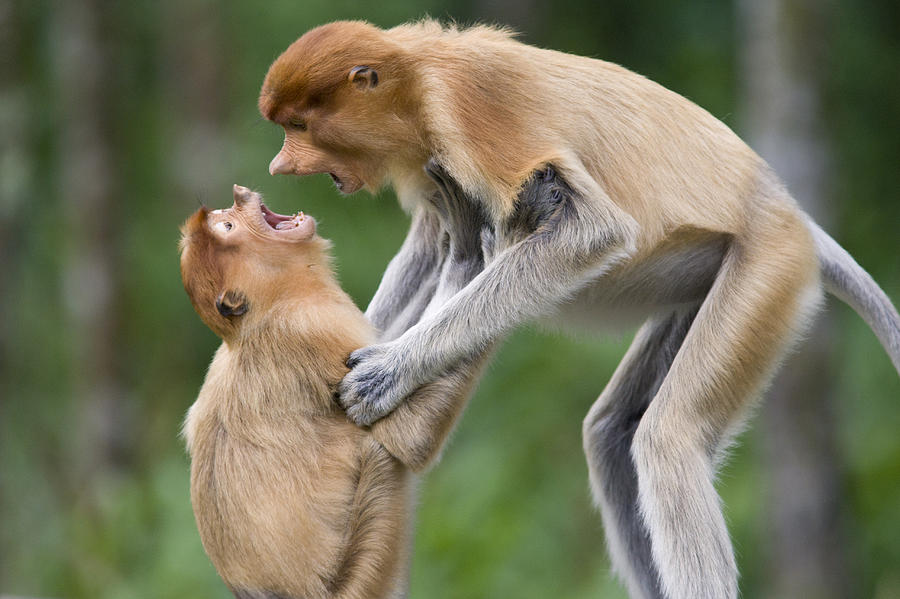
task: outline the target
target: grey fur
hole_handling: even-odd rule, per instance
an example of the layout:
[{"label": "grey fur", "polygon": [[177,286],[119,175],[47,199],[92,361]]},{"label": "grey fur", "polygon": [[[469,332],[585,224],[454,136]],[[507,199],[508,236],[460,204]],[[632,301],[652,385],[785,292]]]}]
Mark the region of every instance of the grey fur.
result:
[{"label": "grey fur", "polygon": [[895,369],[900,373],[900,316],[890,300],[868,273],[832,238],[807,216],[807,222],[815,243],[823,277],[827,291],[849,305],[860,315],[873,331],[890,357]]},{"label": "grey fur", "polygon": [[378,289],[366,310],[366,315],[378,330],[382,341],[389,341],[399,336],[418,321],[434,294],[438,281],[438,277],[445,258],[442,240],[443,231],[439,216],[434,211],[422,206],[415,213],[406,239],[398,252],[388,265]]},{"label": "grey fur", "polygon": [[430,202],[440,216],[443,234],[444,259],[438,275],[436,290],[422,316],[422,320],[441,308],[446,301],[470,282],[483,270],[485,261],[482,249],[482,230],[488,228],[488,223],[480,205],[468,198],[444,170],[435,161],[430,161],[425,170],[438,186],[438,193],[430,198]]},{"label": "grey fur", "polygon": [[469,199],[440,165],[430,160],[425,170],[436,184],[438,191],[428,198],[428,204],[419,207],[414,215],[410,231],[402,247],[389,264],[377,291],[366,311],[367,316],[380,332],[380,341],[389,341],[398,337],[422,319],[426,310],[435,311],[454,294],[470,282],[484,267],[485,258],[482,249],[482,231],[488,229],[487,220],[479,204]]},{"label": "grey fur", "polygon": [[[783,276],[783,270],[768,270],[771,255],[759,248],[740,247],[730,234],[686,226],[667,233],[667,242],[649,254],[632,256],[630,221],[601,199],[593,202],[550,166],[534,175],[523,187],[510,217],[495,222],[446,175],[433,165],[440,193],[428,207],[436,216],[427,234],[433,245],[422,259],[429,264],[431,281],[406,281],[398,289],[398,298],[414,297],[406,285],[421,285],[431,295],[413,324],[401,335],[353,353],[354,367],[341,384],[341,396],[351,418],[365,425],[387,414],[415,388],[486,350],[512,327],[530,318],[552,316],[559,308],[579,328],[629,312],[651,314],[608,385],[587,416],[583,431],[592,489],[602,513],[613,563],[634,597],[649,599],[736,599],[738,592],[735,560],[713,480],[718,458],[746,416],[747,406],[766,383],[784,352],[818,307],[821,294],[817,279],[798,290],[788,328],[769,340],[763,356],[740,368],[741,383],[734,382],[736,368],[725,359],[740,359],[743,338],[735,339],[722,324],[765,320],[766,307],[742,300],[741,293],[761,278]],[[876,331],[900,371],[900,319],[887,297],[842,248],[810,221],[824,279],[830,290],[855,307]],[[775,177],[762,173],[755,201],[776,206],[792,201]],[[404,279],[393,261],[371,310],[385,310],[392,288]],[[401,255],[424,245],[424,236],[406,241]],[[396,264],[415,263],[413,255],[396,257]],[[757,225],[765,229],[766,211],[761,211]],[[697,371],[711,361],[716,371]],[[615,269],[620,261],[631,259],[626,269]]]},{"label": "grey fur", "polygon": [[[413,226],[399,254],[393,259],[381,284],[366,313],[382,332],[381,341],[392,341],[421,320],[438,311],[444,304],[483,270],[485,262],[482,231],[488,229],[487,220],[480,205],[471,200],[436,162],[430,161],[425,170],[436,184],[437,192],[429,198],[429,205],[420,207],[413,221]],[[356,388],[358,394],[377,397],[387,393],[395,386],[401,374],[392,364],[386,364],[376,375],[360,381]],[[479,367],[492,345],[487,345],[470,355],[462,356],[448,365],[441,374],[469,378]],[[351,369],[375,356],[383,344],[362,348],[352,353],[347,362]],[[337,401],[352,415],[354,406],[346,402],[343,385]],[[413,273],[405,273],[402,268],[413,268]]]},{"label": "grey fur", "polygon": [[[496,252],[492,259],[472,281],[441,304],[440,309],[411,327],[401,337],[360,350],[365,356],[343,380],[340,387],[341,402],[351,419],[361,425],[369,425],[391,411],[414,390],[464,358],[481,354],[515,325],[547,312],[573,294],[578,288],[608,270],[627,254],[633,232],[627,228],[628,219],[612,214],[616,208],[605,202],[576,202],[574,191],[559,182],[555,174],[550,179],[533,178],[529,185],[544,189],[533,192],[534,202],[549,202],[550,207],[537,206],[540,219],[528,234],[521,235],[521,227],[508,223],[496,235]],[[389,293],[384,281],[377,294],[383,296]],[[535,269],[534,264],[554,265],[543,270]],[[379,296],[378,309],[386,302]],[[390,272],[392,281],[400,275]],[[378,378],[376,386],[368,382]],[[394,260],[388,269],[393,272]]]},{"label": "grey fur", "polygon": [[643,325],[604,391],[592,407],[584,421],[583,438],[593,494],[603,517],[609,551],[614,567],[626,583],[632,598],[662,598],[657,569],[653,562],[649,535],[638,509],[638,480],[631,454],[633,437],[642,416],[658,390],[696,314],[693,308],[651,318]]},{"label": "grey fur", "polygon": [[561,206],[571,206],[572,189],[561,179],[554,168],[549,165],[536,173],[524,186],[517,200],[513,214],[502,225],[502,232],[500,238],[508,245],[512,245],[541,230],[552,226],[554,215],[559,212]]}]

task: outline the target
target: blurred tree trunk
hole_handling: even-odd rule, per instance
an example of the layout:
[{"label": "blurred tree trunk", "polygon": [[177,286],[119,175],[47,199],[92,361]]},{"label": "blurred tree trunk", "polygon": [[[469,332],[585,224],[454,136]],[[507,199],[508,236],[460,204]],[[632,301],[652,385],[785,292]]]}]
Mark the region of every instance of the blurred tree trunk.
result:
[{"label": "blurred tree trunk", "polygon": [[169,172],[173,173],[178,188],[174,195],[182,206],[184,197],[192,197],[207,201],[213,206],[224,207],[231,202],[231,189],[226,185],[231,174],[227,170],[226,141],[223,134],[227,116],[228,82],[226,77],[227,51],[223,36],[222,10],[208,0],[186,0],[176,3],[166,3],[163,8],[163,93],[174,117],[172,136],[176,145],[169,154]]},{"label": "blurred tree trunk", "polygon": [[[780,598],[826,599],[851,597],[841,513],[842,498],[834,415],[834,378],[829,375],[834,357],[830,351],[833,325],[827,314],[822,314],[799,353],[789,359],[768,396],[762,411],[761,442],[770,483],[765,512],[768,516],[768,591],[762,596]],[[823,52],[830,4],[812,0],[738,0],[744,130],[754,147],[778,173],[802,207],[827,229],[830,214],[825,202],[828,191],[828,152],[822,125]]]},{"label": "blurred tree trunk", "polygon": [[[14,259],[9,231],[20,197],[21,176],[16,176],[23,167],[25,160],[21,139],[25,126],[24,119],[17,118],[25,109],[21,92],[22,74],[19,70],[21,41],[18,35],[20,25],[11,0],[0,0],[0,254],[3,258],[4,273],[0,278],[0,314],[10,315],[10,282],[18,268],[18,261]],[[11,337],[11,324],[7,316],[0,319],[0,399],[0,435],[6,434],[3,425],[8,422],[9,398],[11,394],[11,373],[8,366],[8,357],[12,350]],[[15,504],[6,483],[6,477],[0,472],[0,513],[9,518]],[[8,585],[6,579],[11,573],[6,565],[10,560],[5,542],[0,547],[0,590]],[[0,456],[5,449],[4,439],[0,437]],[[6,537],[0,534],[0,540],[5,541]]]},{"label": "blurred tree trunk", "polygon": [[100,0],[79,0],[78,2],[58,1],[52,7],[54,67],[58,97],[58,131],[59,194],[63,208],[59,224],[52,224],[64,238],[62,263],[63,299],[68,321],[66,336],[70,343],[72,390],[80,417],[75,424],[76,478],[113,474],[127,462],[131,447],[130,406],[121,380],[119,336],[121,287],[119,274],[121,213],[119,209],[124,196],[116,165],[112,102],[116,87],[115,68],[108,45],[116,27],[105,21],[111,10]]},{"label": "blurred tree trunk", "polygon": [[[0,250],[7,250],[7,241],[9,237],[7,229],[19,199],[16,192],[22,177],[24,159],[21,137],[24,133],[24,119],[19,118],[23,110],[21,65],[19,30],[21,24],[16,22],[15,8],[11,0],[0,0],[0,72]],[[6,277],[0,277],[0,302],[5,296]],[[6,256],[11,255],[4,251],[1,255]]]},{"label": "blurred tree trunk", "polygon": [[[13,218],[20,202],[26,161],[22,137],[25,132],[25,120],[19,117],[25,112],[22,75],[19,67],[21,63],[19,31],[20,27],[12,0],[0,0],[0,80],[0,256],[4,256],[4,276],[0,276],[0,313],[8,314],[9,291],[7,287],[18,264],[11,260],[13,256],[10,231]],[[8,318],[1,318],[0,324],[0,391],[4,391],[7,379],[5,375],[6,363],[5,354],[12,349],[8,346],[11,333]],[[0,400],[0,417],[5,404]]]}]

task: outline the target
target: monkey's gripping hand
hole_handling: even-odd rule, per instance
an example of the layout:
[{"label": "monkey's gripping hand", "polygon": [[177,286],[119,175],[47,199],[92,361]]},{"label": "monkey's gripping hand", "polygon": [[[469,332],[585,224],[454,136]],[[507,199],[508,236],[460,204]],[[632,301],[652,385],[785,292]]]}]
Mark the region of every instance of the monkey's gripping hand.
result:
[{"label": "monkey's gripping hand", "polygon": [[402,358],[403,352],[397,340],[362,348],[353,352],[347,361],[347,365],[351,370],[340,383],[338,402],[352,421],[361,426],[369,426],[388,414],[421,384],[418,377],[404,368],[407,364]]},{"label": "monkey's gripping hand", "polygon": [[422,319],[393,341],[361,349],[353,353],[347,365],[352,368],[340,385],[341,402],[351,419],[360,424],[369,424],[388,413],[421,385],[435,380],[459,361],[483,352],[513,327],[532,318],[548,313],[587,282],[599,278],[634,251],[637,224],[610,200],[600,188],[579,169],[571,170],[579,183],[580,193],[561,179],[554,168],[548,167],[526,185],[520,194],[514,212],[506,220],[492,223],[496,236],[497,255],[472,280],[434,310],[428,309]]},{"label": "monkey's gripping hand", "polygon": [[[404,245],[389,266],[377,293],[366,314],[383,332],[381,344],[364,348],[353,353],[347,363],[352,370],[341,383],[339,402],[356,424],[370,424],[389,413],[410,394],[421,389],[419,383],[438,382],[417,377],[424,369],[402,359],[406,351],[396,339],[417,323],[438,312],[447,301],[472,281],[484,269],[483,233],[489,226],[480,204],[468,197],[444,169],[432,159],[426,167],[426,172],[436,184],[437,192],[427,199],[430,208],[418,210]],[[490,352],[484,350],[455,364],[456,376],[448,376],[441,388],[457,389],[456,396],[463,401],[474,382]]]},{"label": "monkey's gripping hand", "polygon": [[[472,281],[484,266],[482,231],[488,226],[481,206],[466,195],[444,169],[434,161],[429,161],[425,171],[436,183],[438,192],[428,199],[433,210],[420,210],[403,247],[390,266],[367,314],[377,321],[391,311],[389,306],[405,299],[407,304],[386,331],[385,342],[352,352],[346,365],[352,369],[341,383],[339,402],[353,421],[362,425],[369,425],[391,412],[400,403],[423,384],[434,381],[422,376],[424,368],[402,357],[409,352],[400,339],[409,339],[404,333],[417,323],[438,312],[447,301]],[[474,380],[489,352],[483,350],[481,355],[458,361],[457,365],[468,363],[461,371],[463,380]],[[405,281],[403,285],[397,286],[397,280]],[[423,264],[434,265],[422,269]],[[419,290],[410,294],[410,288]]]}]

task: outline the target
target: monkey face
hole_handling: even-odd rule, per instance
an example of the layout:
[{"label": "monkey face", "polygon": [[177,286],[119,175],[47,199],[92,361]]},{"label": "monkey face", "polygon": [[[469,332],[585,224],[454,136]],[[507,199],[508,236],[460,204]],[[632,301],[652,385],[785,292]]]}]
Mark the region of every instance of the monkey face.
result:
[{"label": "monkey face", "polygon": [[385,38],[384,32],[368,24],[356,22],[338,22],[314,29],[292,44],[270,67],[261,90],[259,108],[263,116],[281,126],[285,132],[285,140],[281,150],[270,163],[269,173],[303,175],[328,173],[341,193],[350,194],[362,188],[375,191],[390,178],[406,174],[395,172],[399,165],[417,164],[420,171],[425,159],[425,149],[417,134],[416,107],[409,85],[410,78],[400,49]]},{"label": "monkey face", "polygon": [[331,147],[314,138],[306,120],[292,119],[284,126],[285,138],[281,151],[274,157],[269,166],[269,174],[290,174],[302,176],[313,174],[328,173],[338,190],[346,194],[354,193],[366,185],[365,176],[373,177],[366,167],[365,161],[355,160],[349,156],[342,155],[338,148]]},{"label": "monkey face", "polygon": [[192,215],[182,226],[181,265],[183,283],[194,307],[204,322],[217,334],[226,340],[236,332],[249,313],[262,313],[294,284],[301,285],[311,277],[309,263],[317,264],[327,259],[328,242],[315,235],[316,229],[315,221],[301,212],[291,216],[274,213],[263,204],[261,196],[244,187],[234,185],[234,205],[230,208],[211,211],[204,207]]},{"label": "monkey face", "polygon": [[270,252],[273,244],[294,243],[310,239],[316,232],[315,221],[301,211],[292,216],[280,215],[269,210],[262,201],[261,196],[245,187],[234,185],[234,204],[231,208],[214,210],[206,213],[206,226],[219,242],[228,246],[254,246],[262,244],[266,253]]}]

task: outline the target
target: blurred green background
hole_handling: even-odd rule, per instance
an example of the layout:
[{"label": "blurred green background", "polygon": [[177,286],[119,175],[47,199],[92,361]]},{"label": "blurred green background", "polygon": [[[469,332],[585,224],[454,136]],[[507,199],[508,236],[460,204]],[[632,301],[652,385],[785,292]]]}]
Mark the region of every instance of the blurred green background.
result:
[{"label": "blurred green background", "polygon": [[[640,0],[387,0],[367,6],[346,0],[239,2],[235,0],[130,1],[0,0],[0,566],[0,594],[66,598],[228,597],[199,543],[189,503],[188,463],[178,431],[218,341],[195,315],[181,287],[176,246],[178,225],[200,202],[227,207],[233,182],[259,189],[279,212],[307,211],[334,244],[341,282],[364,307],[409,224],[391,193],[341,198],[326,178],[270,178],[266,167],[282,143],[281,131],[260,118],[254,104],[267,65],[294,39],[318,23],[358,17],[385,27],[422,16],[510,24],[530,43],[614,61],[646,75],[704,106],[751,142],[785,178],[798,197],[897,301],[900,296],[900,5],[894,0],[695,0],[675,2]],[[531,328],[515,333],[499,353],[439,466],[423,481],[411,585],[413,598],[566,598],[626,596],[609,571],[599,517],[591,508],[580,436],[581,421],[626,348],[632,334],[574,340]],[[852,311],[831,300],[821,323],[793,356],[720,476],[719,486],[734,539],[745,597],[900,597],[900,381],[873,335]]]}]

